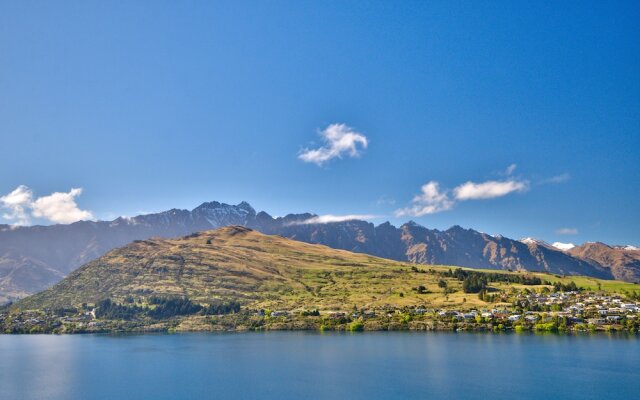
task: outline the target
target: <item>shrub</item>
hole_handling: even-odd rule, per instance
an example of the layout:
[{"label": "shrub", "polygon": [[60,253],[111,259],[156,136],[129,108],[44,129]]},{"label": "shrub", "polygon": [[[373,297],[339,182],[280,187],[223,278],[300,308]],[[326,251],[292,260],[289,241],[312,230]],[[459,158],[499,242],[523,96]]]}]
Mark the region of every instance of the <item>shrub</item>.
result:
[{"label": "shrub", "polygon": [[558,328],[557,324],[553,322],[548,322],[550,323],[538,323],[534,325],[534,330],[538,331],[549,332],[557,332]]},{"label": "shrub", "polygon": [[364,330],[364,325],[362,321],[355,321],[351,323],[350,323],[348,327],[348,330],[351,332],[362,331]]}]

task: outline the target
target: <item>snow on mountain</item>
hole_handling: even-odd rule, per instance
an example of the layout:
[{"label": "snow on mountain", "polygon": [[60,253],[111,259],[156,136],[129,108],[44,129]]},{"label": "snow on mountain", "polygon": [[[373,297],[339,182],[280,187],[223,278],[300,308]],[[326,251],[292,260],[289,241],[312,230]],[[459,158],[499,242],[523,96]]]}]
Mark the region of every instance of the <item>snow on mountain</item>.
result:
[{"label": "snow on mountain", "polygon": [[550,245],[544,241],[542,240],[530,237],[526,237],[519,240],[521,242],[527,244],[535,244],[550,247]]},{"label": "snow on mountain", "polygon": [[640,247],[635,246],[631,245],[616,245],[612,246],[609,246],[615,249],[626,251],[636,251],[640,250]]}]

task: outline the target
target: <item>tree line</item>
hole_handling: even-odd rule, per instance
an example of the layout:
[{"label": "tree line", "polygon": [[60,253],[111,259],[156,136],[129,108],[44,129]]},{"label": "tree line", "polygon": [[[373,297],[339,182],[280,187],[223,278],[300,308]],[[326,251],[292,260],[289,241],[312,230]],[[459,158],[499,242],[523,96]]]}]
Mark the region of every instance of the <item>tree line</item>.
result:
[{"label": "tree line", "polygon": [[116,303],[109,298],[99,301],[96,305],[95,317],[101,319],[124,320],[129,320],[140,317],[147,316],[154,319],[166,319],[178,316],[191,315],[197,314],[204,315],[216,315],[238,313],[241,307],[239,302],[235,300],[219,301],[204,305],[196,303],[185,297],[165,297],[155,296],[148,299],[149,304],[156,307],[144,307],[136,305],[124,305]]},{"label": "tree line", "polygon": [[480,272],[465,270],[461,268],[457,268],[444,271],[439,274],[443,277],[452,278],[462,282],[462,288],[465,293],[486,293],[490,282],[500,282],[513,283],[525,285],[552,285],[554,291],[559,292],[580,291],[584,289],[579,287],[572,281],[566,284],[559,282],[551,284],[550,282],[533,275],[512,274]]}]

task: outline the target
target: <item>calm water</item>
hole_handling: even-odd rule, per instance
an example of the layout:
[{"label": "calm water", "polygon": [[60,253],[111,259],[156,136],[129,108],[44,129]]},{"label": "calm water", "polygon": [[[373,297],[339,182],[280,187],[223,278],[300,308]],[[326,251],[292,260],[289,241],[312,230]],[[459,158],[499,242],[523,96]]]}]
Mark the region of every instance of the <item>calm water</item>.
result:
[{"label": "calm water", "polygon": [[0,399],[226,399],[230,398],[253,399],[474,399],[550,399],[571,398],[580,399],[635,398],[640,390],[640,337],[594,335],[577,337],[559,336],[423,333],[318,334],[306,333],[247,333],[243,334],[205,334],[114,336],[77,335],[73,336],[0,336]]}]

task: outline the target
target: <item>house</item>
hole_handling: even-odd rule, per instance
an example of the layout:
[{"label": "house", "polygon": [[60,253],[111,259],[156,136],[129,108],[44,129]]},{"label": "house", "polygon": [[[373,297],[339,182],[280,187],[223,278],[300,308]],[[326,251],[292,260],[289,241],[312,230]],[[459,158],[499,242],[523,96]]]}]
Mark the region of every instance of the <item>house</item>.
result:
[{"label": "house", "polygon": [[375,311],[369,310],[368,311],[364,311],[363,316],[365,318],[372,318],[376,316]]},{"label": "house", "polygon": [[525,318],[526,321],[532,323],[536,322],[539,318],[537,315],[527,315]]},{"label": "house", "polygon": [[508,320],[513,322],[518,321],[521,319],[521,315],[510,315],[508,318]]},{"label": "house", "polygon": [[280,310],[278,311],[272,311],[271,313],[271,317],[289,316],[289,312],[288,311]]}]

